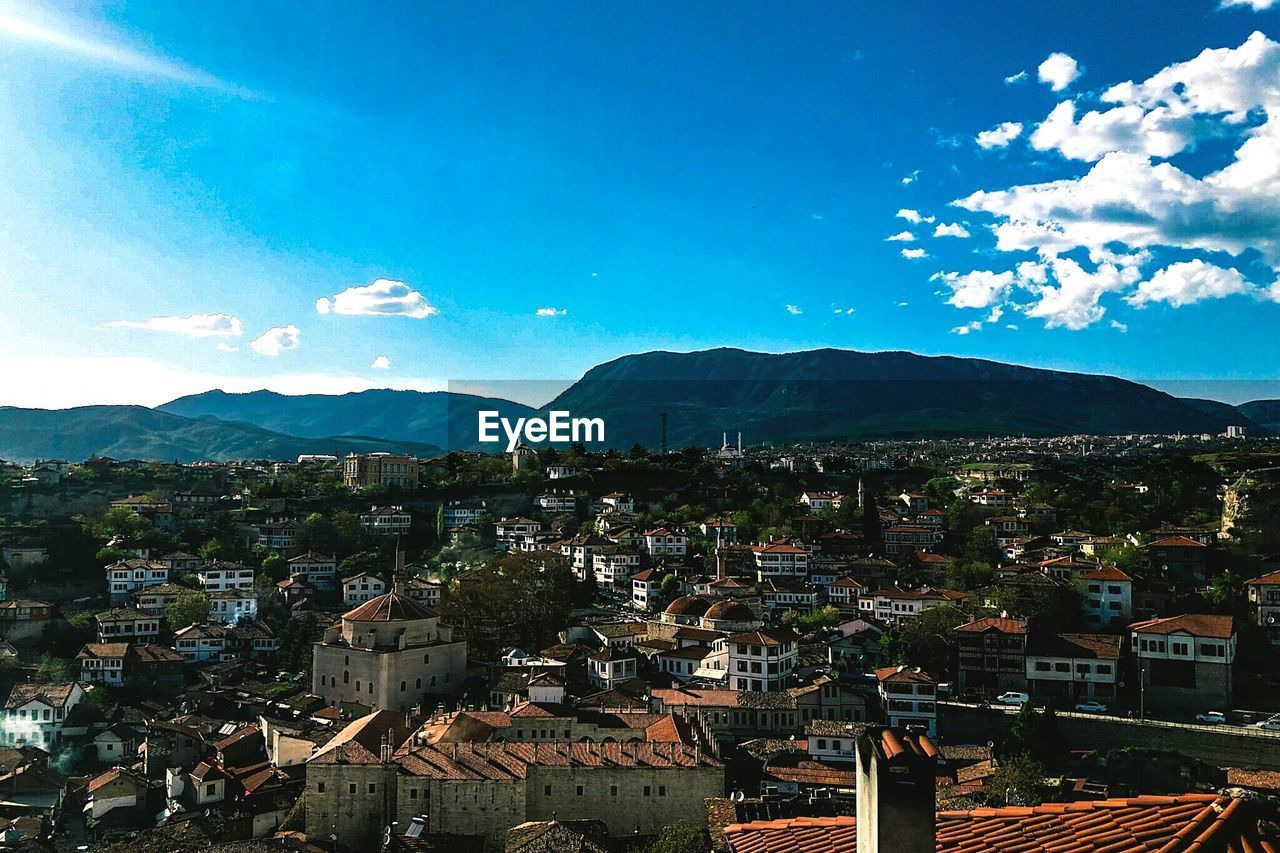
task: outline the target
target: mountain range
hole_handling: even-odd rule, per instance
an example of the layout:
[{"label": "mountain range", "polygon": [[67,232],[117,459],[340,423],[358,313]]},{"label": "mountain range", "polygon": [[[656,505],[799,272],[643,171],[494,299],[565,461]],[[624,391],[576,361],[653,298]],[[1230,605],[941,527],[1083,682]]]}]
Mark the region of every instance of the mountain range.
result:
[{"label": "mountain range", "polygon": [[1244,426],[1252,435],[1280,431],[1280,401],[1257,401],[1237,407],[1214,401],[1181,398],[1120,378],[1026,367],[979,359],[923,356],[907,352],[868,353],[830,348],[777,355],[724,348],[688,353],[656,352],[625,356],[596,366],[541,410],[504,400],[455,393],[376,390],[340,395],[283,395],[268,391],[234,394],[219,390],[183,397],[152,409],[135,406],[94,406],[60,410],[0,408],[0,458],[21,462],[41,458],[81,459],[97,453],[117,458],[194,459],[289,459],[301,453],[363,452],[379,449],[435,456],[443,449],[498,449],[477,443],[477,412],[490,409],[511,420],[557,410],[605,420],[607,446],[659,445],[665,410],[668,447],[717,445],[723,433],[742,432],[748,444],[812,441],[974,436],[1224,432],[1228,425]]}]

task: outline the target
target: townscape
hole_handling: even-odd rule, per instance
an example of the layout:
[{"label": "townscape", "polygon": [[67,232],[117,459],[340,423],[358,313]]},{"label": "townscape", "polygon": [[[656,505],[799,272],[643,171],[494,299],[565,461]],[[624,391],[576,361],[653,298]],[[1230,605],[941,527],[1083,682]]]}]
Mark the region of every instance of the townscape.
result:
[{"label": "townscape", "polygon": [[[792,831],[851,832],[861,789],[873,784],[857,754],[910,763],[917,790],[893,808],[917,808],[943,826],[981,811],[1052,802],[1071,811],[1148,801],[1154,811],[1222,809],[1220,790],[1267,791],[1280,779],[1280,532],[1275,440],[1226,435],[924,441],[761,448],[727,432],[722,447],[594,452],[580,446],[421,458],[380,452],[265,462],[176,464],[96,458],[3,467],[3,673],[6,696],[0,747],[5,841],[38,849],[212,849],[249,840],[325,850],[532,850],[572,841],[594,850],[786,850]],[[1247,810],[1227,809],[1238,817],[1227,831],[1251,838]]]}]

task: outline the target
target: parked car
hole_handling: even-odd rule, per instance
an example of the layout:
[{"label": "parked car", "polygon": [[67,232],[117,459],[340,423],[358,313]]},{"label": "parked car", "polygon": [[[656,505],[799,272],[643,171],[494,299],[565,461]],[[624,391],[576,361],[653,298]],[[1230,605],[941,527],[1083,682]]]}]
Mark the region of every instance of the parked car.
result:
[{"label": "parked car", "polygon": [[1256,723],[1255,726],[1260,729],[1271,731],[1280,731],[1280,715],[1278,715]]},{"label": "parked car", "polygon": [[1075,707],[1076,712],[1093,713],[1105,713],[1107,710],[1107,706],[1101,702],[1090,700],[1077,703]]},{"label": "parked car", "polygon": [[1225,713],[1218,711],[1209,711],[1196,714],[1195,718],[1196,722],[1208,724],[1227,724],[1227,719]]},{"label": "parked car", "polygon": [[1030,696],[1026,693],[1013,691],[1009,691],[996,696],[996,701],[1001,704],[1008,705],[1022,705],[1030,702]]}]

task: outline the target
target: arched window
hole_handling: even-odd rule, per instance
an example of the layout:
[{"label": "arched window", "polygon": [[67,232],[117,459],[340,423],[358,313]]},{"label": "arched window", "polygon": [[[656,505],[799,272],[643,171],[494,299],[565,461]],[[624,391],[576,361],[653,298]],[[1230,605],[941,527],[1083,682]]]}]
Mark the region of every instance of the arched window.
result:
[{"label": "arched window", "polygon": [[424,664],[429,664],[430,662],[430,655],[428,654],[424,654]]},{"label": "arched window", "polygon": [[405,692],[407,688],[407,683],[403,680],[400,685],[400,690],[401,692]]},{"label": "arched window", "polygon": [[435,676],[431,676],[431,678],[430,682],[431,686],[435,686],[436,684],[436,678]]},{"label": "arched window", "polygon": [[420,689],[422,685],[422,681],[421,678],[417,678],[419,679],[416,679],[416,685],[415,685],[417,689]]},{"label": "arched window", "polygon": [[349,675],[349,671],[344,671],[343,680],[344,684],[348,684],[350,680]]},{"label": "arched window", "polygon": [[361,683],[358,679],[355,683],[355,692],[359,692],[361,688]]},{"label": "arched window", "polygon": [[369,682],[368,687],[368,693],[372,694],[373,692],[373,688],[374,686],[372,682]]}]

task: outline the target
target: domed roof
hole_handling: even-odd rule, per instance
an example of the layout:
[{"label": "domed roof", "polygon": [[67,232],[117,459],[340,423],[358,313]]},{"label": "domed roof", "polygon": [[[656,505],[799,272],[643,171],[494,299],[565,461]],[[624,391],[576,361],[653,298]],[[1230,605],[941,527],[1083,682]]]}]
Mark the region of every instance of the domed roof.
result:
[{"label": "domed roof", "polygon": [[423,604],[411,598],[394,592],[390,592],[376,597],[344,614],[343,620],[366,622],[387,622],[420,620],[436,617],[435,613]]},{"label": "domed roof", "polygon": [[756,621],[756,616],[748,606],[740,602],[731,600],[721,600],[712,605],[704,614],[706,619],[718,621],[747,622]]},{"label": "domed roof", "polygon": [[699,597],[686,595],[676,598],[666,607],[664,612],[670,615],[701,616],[706,613],[711,605],[704,599]]}]

